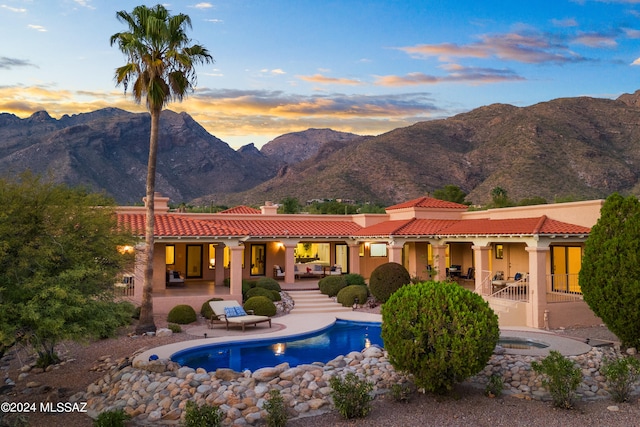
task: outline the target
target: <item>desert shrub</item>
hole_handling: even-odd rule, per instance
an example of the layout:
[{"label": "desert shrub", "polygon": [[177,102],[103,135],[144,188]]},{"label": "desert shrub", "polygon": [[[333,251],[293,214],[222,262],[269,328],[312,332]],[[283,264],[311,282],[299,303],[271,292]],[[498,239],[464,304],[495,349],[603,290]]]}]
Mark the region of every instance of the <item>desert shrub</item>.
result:
[{"label": "desert shrub", "polygon": [[624,197],[616,193],[607,198],[601,209],[601,216],[592,228],[586,241],[579,278],[580,287],[585,301],[593,311],[620,340],[624,346],[640,347],[640,309],[640,264],[637,257],[640,252],[640,239],[629,236],[637,236],[640,228],[640,201],[634,196]]},{"label": "desert shrub", "polygon": [[330,297],[336,296],[341,289],[347,286],[344,276],[326,276],[317,283],[321,293],[329,296]]},{"label": "desert shrub", "polygon": [[543,386],[548,390],[552,398],[554,406],[565,409],[569,409],[573,407],[573,401],[576,390],[582,379],[581,369],[570,360],[566,358],[558,351],[552,350],[548,356],[540,362],[533,361],[531,364],[532,369],[537,373],[545,375],[542,381]]},{"label": "desert shrub", "polygon": [[391,397],[396,401],[406,403],[410,401],[411,395],[415,392],[415,388],[409,383],[404,383],[400,384],[396,383],[391,386],[390,393]]},{"label": "desert shrub", "polygon": [[271,389],[268,397],[264,404],[263,408],[267,411],[266,421],[268,427],[283,427],[286,425],[288,417],[284,400],[279,390],[275,389]]},{"label": "desert shrub", "polygon": [[366,286],[365,278],[361,275],[356,273],[349,273],[342,276],[345,279],[347,286],[353,285],[357,285]]},{"label": "desert shrub", "polygon": [[126,421],[131,418],[125,411],[120,409],[102,412],[101,412],[94,421],[93,424],[94,427],[126,427]]},{"label": "desert shrub", "polygon": [[197,316],[195,310],[191,306],[186,304],[181,304],[183,305],[178,305],[171,309],[167,317],[167,321],[170,323],[183,324],[187,324],[197,321]]},{"label": "desert shrub", "polygon": [[257,280],[251,280],[243,279],[242,282],[242,289],[243,299],[246,299],[246,292],[250,289],[255,288],[257,284]]},{"label": "desert shrub", "polygon": [[481,296],[465,289],[456,284],[430,281],[403,287],[396,291],[382,307],[382,336],[391,363],[395,368],[413,374],[415,385],[428,391],[443,393],[450,391],[454,384],[478,373],[485,367],[493,352],[499,337],[498,318],[488,304]]},{"label": "desert shrub", "polygon": [[348,372],[344,378],[337,376],[330,378],[330,384],[333,389],[331,393],[335,407],[342,416],[347,419],[358,418],[362,418],[369,414],[371,410],[371,402],[373,398],[370,394],[373,388],[372,384],[364,380],[360,380],[353,372]]},{"label": "desert shrub", "polygon": [[603,366],[600,371],[606,377],[610,392],[615,402],[624,402],[629,400],[634,385],[640,377],[640,360],[630,357],[623,357],[613,361],[605,360]]},{"label": "desert shrub", "polygon": [[270,298],[263,296],[255,296],[246,300],[244,307],[245,311],[253,310],[256,315],[270,316],[274,316],[276,313],[276,306]]},{"label": "desert shrub", "polygon": [[199,406],[192,401],[187,401],[185,408],[184,427],[220,427],[224,418],[224,415],[218,406],[205,405]]},{"label": "desert shrub", "polygon": [[411,280],[410,276],[405,267],[400,264],[391,262],[380,265],[375,270],[374,268],[369,280],[369,286],[371,293],[375,298],[383,303],[387,301],[392,294],[405,285],[410,284]]},{"label": "desert shrub", "polygon": [[248,299],[255,296],[264,296],[274,301],[281,301],[281,294],[277,291],[259,287],[255,287],[247,291],[246,298]]},{"label": "desert shrub", "polygon": [[503,391],[504,385],[503,377],[499,374],[494,373],[489,377],[488,382],[485,388],[485,395],[489,397],[497,397],[501,395]]},{"label": "desert shrub", "polygon": [[363,304],[366,302],[368,295],[368,288],[365,286],[356,285],[352,285],[343,288],[338,292],[337,297],[337,302],[341,304],[345,307],[352,307],[357,297],[359,304]]},{"label": "desert shrub", "polygon": [[202,304],[200,312],[202,316],[206,319],[210,319],[213,314],[213,310],[211,308],[209,304],[210,301],[220,301],[224,299],[220,298],[211,298]]},{"label": "desert shrub", "polygon": [[182,331],[181,325],[173,323],[169,323],[168,325],[168,329],[169,329],[174,333],[181,333]]},{"label": "desert shrub", "polygon": [[280,284],[274,279],[270,277],[262,277],[256,281],[256,287],[258,287],[275,291],[280,292],[281,290]]}]

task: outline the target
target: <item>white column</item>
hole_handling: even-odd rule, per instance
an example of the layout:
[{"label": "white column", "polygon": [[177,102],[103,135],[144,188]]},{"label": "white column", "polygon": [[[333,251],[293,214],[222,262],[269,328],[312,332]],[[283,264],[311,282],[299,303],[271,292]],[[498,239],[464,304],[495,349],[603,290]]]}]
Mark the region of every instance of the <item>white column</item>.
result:
[{"label": "white column", "polygon": [[434,277],[434,281],[444,281],[446,278],[446,245],[441,245],[433,244],[432,247],[434,264],[433,268],[435,269],[436,273]]},{"label": "white column", "polygon": [[238,241],[231,240],[224,243],[230,248],[230,295],[232,298],[238,300],[241,304],[242,300],[242,276],[243,252],[244,246]]},{"label": "white column", "polygon": [[549,247],[539,247],[527,247],[526,250],[529,254],[529,281],[528,285],[529,299],[527,314],[527,326],[541,329],[545,327],[544,320],[544,312],[547,308],[546,285],[546,261],[550,251]]},{"label": "white column", "polygon": [[490,281],[491,273],[489,265],[489,258],[491,251],[491,247],[489,246],[473,245],[472,248],[474,252],[475,278],[475,289],[480,291],[482,295],[489,295],[491,290]]},{"label": "white column", "polygon": [[389,257],[389,262],[394,262],[403,265],[402,255],[404,244],[404,240],[400,239],[396,239],[387,243],[387,245],[389,254],[388,259]]}]

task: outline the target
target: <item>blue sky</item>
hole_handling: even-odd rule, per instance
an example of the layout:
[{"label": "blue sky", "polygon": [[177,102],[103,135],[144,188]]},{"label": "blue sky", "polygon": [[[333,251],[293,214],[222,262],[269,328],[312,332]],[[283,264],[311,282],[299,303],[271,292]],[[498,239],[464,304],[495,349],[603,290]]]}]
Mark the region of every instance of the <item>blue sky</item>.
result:
[{"label": "blue sky", "polygon": [[[208,47],[216,63],[199,67],[197,90],[181,103],[170,103],[169,109],[188,112],[211,133],[236,148],[252,141],[259,147],[280,134],[312,128],[329,128],[371,136],[424,120],[446,117],[496,102],[524,106],[557,98],[583,96],[611,98],[640,89],[640,0],[542,0],[526,2],[502,0],[413,1],[339,0],[227,0],[206,2],[186,1],[163,3],[172,13],[187,13],[192,19],[191,39]],[[131,11],[141,1],[95,0],[0,0],[0,111],[24,117],[45,109],[54,117],[91,111],[110,106],[132,111],[145,111],[113,83],[114,70],[126,61],[117,48],[109,45],[110,35],[126,29],[115,17],[117,10]]]}]

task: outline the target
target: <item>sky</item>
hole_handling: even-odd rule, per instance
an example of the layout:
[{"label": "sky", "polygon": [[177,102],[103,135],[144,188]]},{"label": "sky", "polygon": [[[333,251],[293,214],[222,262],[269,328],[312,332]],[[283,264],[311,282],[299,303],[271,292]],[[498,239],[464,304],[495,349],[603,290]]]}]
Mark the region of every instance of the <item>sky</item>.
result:
[{"label": "sky", "polygon": [[[364,135],[377,135],[421,121],[448,117],[486,105],[504,103],[522,107],[558,98],[584,96],[611,98],[640,89],[640,0],[455,0],[385,0],[227,0],[163,2],[171,12],[191,16],[190,40],[206,46],[216,62],[197,67],[197,87],[183,102],[170,102],[168,109],[189,114],[209,132],[235,148],[254,142],[257,148],[280,135],[312,128],[327,128]],[[0,111],[24,118],[43,109],[56,118],[114,106],[132,112],[147,111],[114,83],[114,70],[127,61],[117,47],[109,45],[110,36],[128,28],[116,19],[116,11],[131,11],[139,4],[154,6],[156,2],[109,0],[0,0]]]}]

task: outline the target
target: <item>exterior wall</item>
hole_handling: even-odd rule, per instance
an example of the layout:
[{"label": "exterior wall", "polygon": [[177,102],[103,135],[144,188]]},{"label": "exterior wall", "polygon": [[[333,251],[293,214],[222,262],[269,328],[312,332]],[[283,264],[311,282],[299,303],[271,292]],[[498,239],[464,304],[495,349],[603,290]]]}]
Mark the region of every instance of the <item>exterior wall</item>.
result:
[{"label": "exterior wall", "polygon": [[583,326],[594,326],[603,324],[603,321],[595,315],[584,301],[553,303],[547,305],[547,310],[548,328],[555,329],[562,327]]}]

